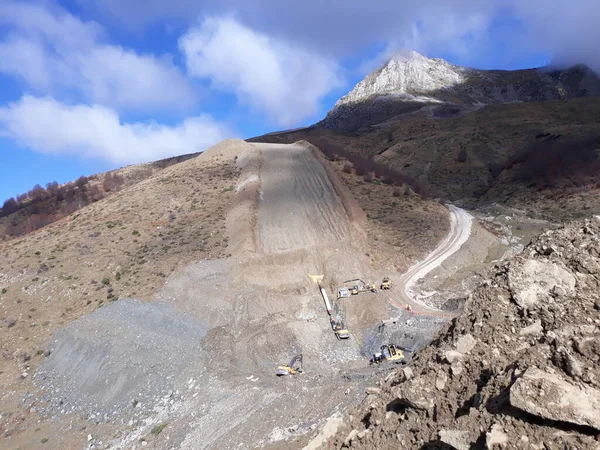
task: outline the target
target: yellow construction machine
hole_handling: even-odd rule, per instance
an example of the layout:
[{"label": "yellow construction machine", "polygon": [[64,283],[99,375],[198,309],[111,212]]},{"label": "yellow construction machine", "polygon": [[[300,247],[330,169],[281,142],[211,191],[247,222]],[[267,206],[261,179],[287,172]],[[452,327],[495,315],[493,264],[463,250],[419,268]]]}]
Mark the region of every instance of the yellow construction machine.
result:
[{"label": "yellow construction machine", "polygon": [[298,373],[302,373],[302,368],[303,358],[302,354],[296,356],[291,360],[289,364],[283,364],[279,365],[276,371],[277,376],[295,375]]},{"label": "yellow construction machine", "polygon": [[338,340],[342,340],[349,339],[350,337],[350,333],[344,326],[343,322],[341,321],[337,321],[331,318],[330,323],[335,334]]},{"label": "yellow construction machine", "polygon": [[391,280],[387,277],[384,277],[382,281],[380,287],[381,290],[387,290],[391,289],[392,285],[392,284]]},{"label": "yellow construction machine", "polygon": [[390,344],[381,346],[380,351],[374,354],[370,362],[372,364],[379,364],[386,361],[392,361],[401,362],[405,360],[404,349],[394,344]]},{"label": "yellow construction machine", "polygon": [[352,287],[347,288],[351,295],[356,295],[360,293],[367,292],[377,292],[377,286],[373,284],[373,285],[365,283],[362,279],[354,279],[352,280],[348,280],[343,283],[355,283],[350,286]]}]

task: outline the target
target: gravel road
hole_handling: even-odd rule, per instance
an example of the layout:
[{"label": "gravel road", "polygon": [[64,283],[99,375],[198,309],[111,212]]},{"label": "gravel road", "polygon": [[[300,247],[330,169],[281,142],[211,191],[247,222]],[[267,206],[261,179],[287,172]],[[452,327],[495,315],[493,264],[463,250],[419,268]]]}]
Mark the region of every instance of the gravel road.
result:
[{"label": "gravel road", "polygon": [[[450,231],[446,237],[433,252],[432,252],[422,261],[411,267],[406,273],[402,275],[399,281],[400,289],[400,296],[403,303],[408,304],[419,309],[431,310],[432,308],[419,301],[419,297],[415,291],[415,284],[429,273],[442,264],[446,259],[459,250],[464,243],[469,239],[473,217],[466,211],[453,205],[448,205],[450,216]],[[440,311],[439,314],[445,314]],[[452,314],[444,313],[451,316]]]}]

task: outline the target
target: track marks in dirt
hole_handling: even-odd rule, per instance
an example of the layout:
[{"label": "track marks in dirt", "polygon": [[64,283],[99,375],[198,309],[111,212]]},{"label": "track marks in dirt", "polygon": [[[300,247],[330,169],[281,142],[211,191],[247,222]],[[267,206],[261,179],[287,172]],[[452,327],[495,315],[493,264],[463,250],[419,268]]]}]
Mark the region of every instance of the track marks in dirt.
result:
[{"label": "track marks in dirt", "polygon": [[263,253],[282,253],[349,239],[350,233],[349,221],[345,210],[331,183],[323,166],[314,156],[311,150],[298,145],[286,145],[258,144],[263,154],[263,162],[260,174],[262,183],[258,225],[259,231],[260,248]]}]

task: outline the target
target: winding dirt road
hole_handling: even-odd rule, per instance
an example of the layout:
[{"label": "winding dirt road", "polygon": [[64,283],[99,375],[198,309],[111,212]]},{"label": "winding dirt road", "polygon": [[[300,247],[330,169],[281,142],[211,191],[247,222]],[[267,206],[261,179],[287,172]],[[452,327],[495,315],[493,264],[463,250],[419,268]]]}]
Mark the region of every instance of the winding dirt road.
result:
[{"label": "winding dirt road", "polygon": [[446,259],[458,251],[465,242],[469,239],[473,217],[466,211],[453,205],[448,205],[450,217],[450,231],[444,240],[440,243],[436,249],[432,252],[422,261],[414,265],[404,274],[400,278],[399,283],[401,294],[400,294],[402,304],[408,304],[422,312],[433,311],[440,315],[452,316],[453,314],[436,310],[420,301],[418,294],[415,290],[415,286],[417,282],[443,263]]}]

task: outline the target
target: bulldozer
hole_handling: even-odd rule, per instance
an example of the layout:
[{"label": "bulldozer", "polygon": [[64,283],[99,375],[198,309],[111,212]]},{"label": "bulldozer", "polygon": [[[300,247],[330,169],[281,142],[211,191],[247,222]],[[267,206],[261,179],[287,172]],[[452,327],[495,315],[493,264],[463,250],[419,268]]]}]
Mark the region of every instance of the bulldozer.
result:
[{"label": "bulldozer", "polygon": [[381,290],[387,290],[391,289],[392,285],[392,284],[391,280],[387,277],[384,277],[382,281],[380,287]]},{"label": "bulldozer", "polygon": [[360,293],[372,291],[370,292],[377,292],[377,286],[373,284],[373,285],[365,283],[362,279],[355,279],[351,280],[348,280],[343,283],[356,283],[347,289],[352,295],[356,295]]},{"label": "bulldozer", "polygon": [[394,344],[390,344],[386,345],[382,345],[379,352],[375,353],[372,358],[370,362],[372,364],[379,364],[386,361],[405,362],[404,349]]},{"label": "bulldozer", "polygon": [[276,375],[278,376],[295,375],[302,372],[303,359],[303,355],[301,354],[296,356],[291,360],[289,364],[283,364],[279,365],[276,371]]},{"label": "bulldozer", "polygon": [[344,326],[343,322],[341,321],[337,321],[331,318],[330,323],[335,334],[337,339],[340,340],[350,339],[350,333]]}]

